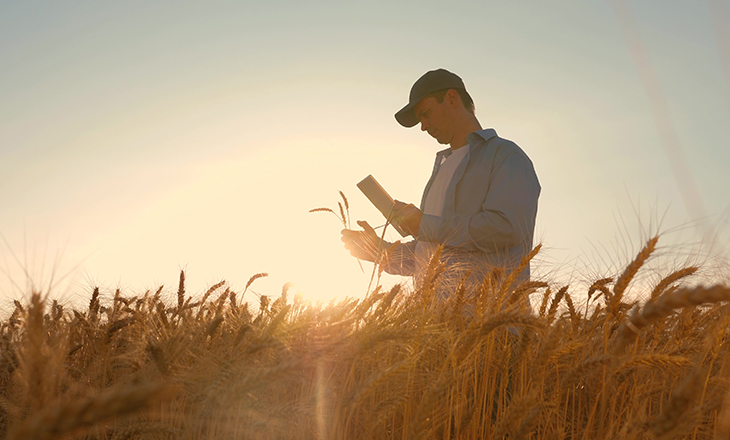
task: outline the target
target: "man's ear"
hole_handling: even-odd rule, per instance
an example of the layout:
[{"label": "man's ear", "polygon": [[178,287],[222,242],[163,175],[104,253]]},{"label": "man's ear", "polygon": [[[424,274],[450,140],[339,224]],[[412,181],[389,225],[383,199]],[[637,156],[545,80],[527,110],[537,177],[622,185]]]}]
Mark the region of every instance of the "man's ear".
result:
[{"label": "man's ear", "polygon": [[461,100],[459,96],[457,91],[454,89],[449,89],[446,94],[444,98],[449,104],[452,107],[456,107],[461,104]]}]

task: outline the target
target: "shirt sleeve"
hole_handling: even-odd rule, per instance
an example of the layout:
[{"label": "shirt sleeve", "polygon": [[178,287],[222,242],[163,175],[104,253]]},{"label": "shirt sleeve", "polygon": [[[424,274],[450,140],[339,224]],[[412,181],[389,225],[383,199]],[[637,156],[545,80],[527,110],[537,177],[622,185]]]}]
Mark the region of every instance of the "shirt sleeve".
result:
[{"label": "shirt sleeve", "polygon": [[[504,152],[497,151],[486,197],[479,212],[473,215],[457,215],[450,218],[424,214],[419,227],[418,240],[459,248],[465,251],[478,251],[489,253],[526,243],[533,232],[540,186],[531,161],[519,151],[512,150]],[[459,191],[469,191],[469,188],[460,188]],[[483,194],[483,191],[474,191],[475,194]]]}]

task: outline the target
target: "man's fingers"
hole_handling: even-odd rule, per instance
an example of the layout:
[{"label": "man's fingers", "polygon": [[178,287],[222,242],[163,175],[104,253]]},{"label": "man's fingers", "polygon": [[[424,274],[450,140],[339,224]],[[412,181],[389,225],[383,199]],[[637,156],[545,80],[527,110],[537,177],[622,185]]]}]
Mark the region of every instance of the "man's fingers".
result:
[{"label": "man's fingers", "polygon": [[395,202],[394,209],[396,211],[401,211],[406,210],[410,211],[414,209],[417,209],[415,205],[411,203],[406,203],[398,201]]},{"label": "man's fingers", "polygon": [[342,238],[341,236],[341,241],[345,242],[355,240],[361,235],[360,231],[349,230],[344,228],[341,232]]},{"label": "man's fingers", "polygon": [[414,211],[412,210],[418,209],[412,204],[408,204],[396,200],[393,208],[392,219],[394,222],[398,222],[402,220],[402,218],[408,215]]},{"label": "man's fingers", "polygon": [[342,239],[345,248],[351,255],[359,259],[370,261],[374,261],[374,256],[376,251],[371,240],[365,239],[363,231],[351,231],[359,235],[351,236],[345,236],[344,233]]},{"label": "man's fingers", "polygon": [[377,237],[371,227],[371,231],[366,230],[362,231],[351,230],[345,229],[341,231],[341,241],[345,242],[354,241],[373,241],[373,236]]},{"label": "man's fingers", "polygon": [[362,227],[365,232],[375,234],[375,230],[365,221],[357,221],[357,224],[361,227]]},{"label": "man's fingers", "polygon": [[377,244],[379,239],[374,229],[365,221],[357,221],[358,225],[364,229],[360,231],[347,229],[341,230],[341,240],[344,244],[345,249],[349,251],[351,255],[357,258],[369,261],[373,261],[377,252]]},{"label": "man's fingers", "polygon": [[359,231],[349,230],[346,229],[341,231],[342,235],[341,240],[345,245],[348,250],[357,248],[362,249],[373,249],[374,245],[373,240],[368,236],[367,232],[363,231]]}]

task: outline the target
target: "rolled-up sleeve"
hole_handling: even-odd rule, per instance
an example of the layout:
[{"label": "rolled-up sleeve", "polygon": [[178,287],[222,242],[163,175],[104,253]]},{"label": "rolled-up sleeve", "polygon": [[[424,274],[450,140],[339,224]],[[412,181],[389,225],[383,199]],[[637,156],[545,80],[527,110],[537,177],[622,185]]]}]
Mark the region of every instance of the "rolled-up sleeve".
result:
[{"label": "rolled-up sleeve", "polygon": [[[423,214],[419,228],[418,240],[442,244],[459,248],[465,251],[477,251],[489,253],[524,244],[531,238],[537,211],[537,203],[540,192],[540,186],[531,161],[520,150],[508,149],[499,149],[496,154],[485,198],[478,213],[471,215],[459,215],[444,217]],[[483,196],[484,191],[474,191],[475,196]],[[469,191],[468,187],[459,190]]]}]

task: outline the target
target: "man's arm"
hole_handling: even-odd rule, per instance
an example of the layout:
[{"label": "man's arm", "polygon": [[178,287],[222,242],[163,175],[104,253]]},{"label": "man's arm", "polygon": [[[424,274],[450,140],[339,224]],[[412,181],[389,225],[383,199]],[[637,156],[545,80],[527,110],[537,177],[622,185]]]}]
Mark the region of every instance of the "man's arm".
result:
[{"label": "man's arm", "polygon": [[[418,232],[419,240],[456,247],[468,251],[490,252],[519,245],[532,231],[537,210],[537,204],[540,188],[534,169],[529,159],[518,151],[511,150],[496,158],[488,192],[479,213],[472,215],[459,215],[448,218],[425,214],[421,217]],[[461,191],[469,191],[469,188],[460,188]]]}]

